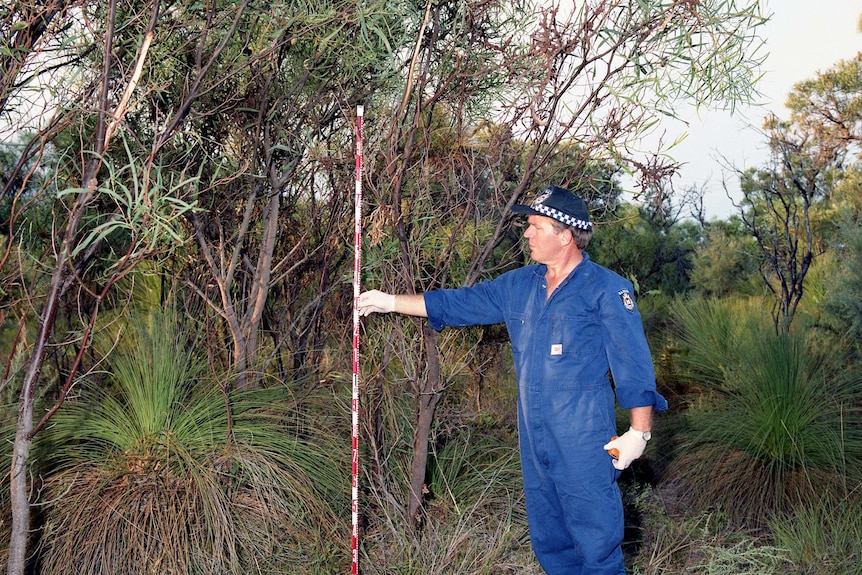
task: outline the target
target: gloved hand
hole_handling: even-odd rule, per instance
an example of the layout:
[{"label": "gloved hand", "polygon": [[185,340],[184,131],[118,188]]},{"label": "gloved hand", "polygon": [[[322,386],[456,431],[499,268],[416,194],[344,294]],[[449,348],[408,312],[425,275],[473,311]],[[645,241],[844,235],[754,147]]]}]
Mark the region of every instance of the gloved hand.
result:
[{"label": "gloved hand", "polygon": [[613,461],[614,467],[619,470],[624,470],[636,459],[642,455],[647,445],[647,441],[643,439],[642,433],[631,428],[622,435],[613,439],[603,447],[607,451],[615,451],[612,455],[616,455]]},{"label": "gloved hand", "polygon": [[359,315],[366,316],[372,313],[390,313],[394,311],[395,307],[395,295],[385,293],[378,290],[372,290],[361,293],[358,300]]}]

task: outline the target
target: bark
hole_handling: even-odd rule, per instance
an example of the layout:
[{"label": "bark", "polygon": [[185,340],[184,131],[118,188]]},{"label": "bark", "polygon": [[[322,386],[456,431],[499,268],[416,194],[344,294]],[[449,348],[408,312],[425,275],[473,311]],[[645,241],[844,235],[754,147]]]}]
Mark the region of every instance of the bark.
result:
[{"label": "bark", "polygon": [[238,297],[235,288],[243,261],[242,256],[255,213],[254,209],[258,194],[256,189],[248,197],[242,222],[232,245],[230,257],[226,258],[227,246],[221,241],[215,251],[211,246],[211,242],[204,232],[202,223],[191,213],[190,218],[200,248],[218,291],[218,303],[195,286],[190,285],[226,323],[232,344],[231,364],[236,376],[236,388],[247,389],[256,385],[257,378],[249,376],[249,372],[257,363],[257,338],[267,296],[269,292],[273,258],[277,237],[280,196],[278,192],[272,192],[261,217],[264,232],[259,248],[256,266],[246,265],[251,286],[245,297],[241,290]]},{"label": "bark", "polygon": [[64,242],[52,277],[50,291],[43,310],[38,333],[25,375],[18,405],[18,416],[10,474],[10,488],[12,519],[11,523],[7,573],[11,575],[23,575],[25,569],[27,544],[30,530],[30,509],[28,475],[28,463],[32,440],[34,398],[48,346],[48,340],[53,330],[59,302],[63,294],[63,286],[69,284],[65,281],[66,271],[65,263],[68,256],[68,242]]},{"label": "bark", "polygon": [[413,442],[413,455],[411,467],[411,481],[408,505],[408,516],[413,527],[418,529],[422,526],[424,515],[424,502],[429,492],[425,482],[430,439],[437,405],[443,395],[440,385],[440,375],[439,352],[437,342],[437,333],[426,323],[422,328],[427,372],[426,377],[422,378],[418,395],[416,425]]}]

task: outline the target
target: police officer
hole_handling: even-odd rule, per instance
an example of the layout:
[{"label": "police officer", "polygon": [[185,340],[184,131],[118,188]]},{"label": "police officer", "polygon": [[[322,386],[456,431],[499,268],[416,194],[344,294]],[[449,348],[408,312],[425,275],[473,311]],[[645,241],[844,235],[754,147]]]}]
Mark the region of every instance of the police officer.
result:
[{"label": "police officer", "polygon": [[[429,291],[423,294],[392,295],[374,289],[359,296],[360,315],[394,312],[427,318],[434,329],[505,322],[510,337],[518,383],[519,443],[528,520],[534,553],[548,575],[626,575],[621,548],[624,526],[622,501],[616,481],[620,472],[641,456],[651,436],[652,412],[667,409],[667,401],[657,392],[652,361],[629,281],[590,260],[585,250],[593,231],[585,201],[565,188],[553,186],[543,191],[530,205],[513,205],[513,212],[528,215],[525,235],[534,263],[470,287]],[[630,413],[630,427],[616,439],[614,400]]]}]

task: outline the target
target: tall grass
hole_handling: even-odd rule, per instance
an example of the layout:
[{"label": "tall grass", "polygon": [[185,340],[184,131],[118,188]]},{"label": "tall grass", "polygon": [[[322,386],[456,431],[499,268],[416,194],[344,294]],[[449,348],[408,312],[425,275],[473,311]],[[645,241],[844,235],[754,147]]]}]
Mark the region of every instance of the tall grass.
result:
[{"label": "tall grass", "polygon": [[852,371],[842,369],[840,358],[811,345],[803,332],[776,333],[767,319],[762,321],[755,308],[740,304],[703,300],[679,307],[674,318],[686,351],[679,360],[698,392],[686,414],[686,437],[680,442],[680,451],[670,470],[669,480],[679,482],[686,501],[701,509],[721,507],[731,519],[747,525],[763,525],[775,514],[818,502],[825,495],[841,500],[859,482],[862,459],[862,415],[856,407],[862,397],[862,379]]},{"label": "tall grass", "polygon": [[187,573],[191,574],[273,572],[287,564],[295,565],[297,573],[314,560],[308,549],[318,548],[335,519],[326,502],[342,480],[335,471],[331,448],[324,443],[307,444],[284,424],[289,412],[279,389],[227,396],[204,375],[194,349],[175,331],[175,317],[159,313],[147,321],[135,321],[127,338],[109,355],[109,377],[116,389],[100,397],[90,390],[59,412],[41,447],[53,472],[46,479],[45,527],[40,552],[40,573]]},{"label": "tall grass", "polygon": [[538,575],[543,572],[534,557],[529,541],[517,449],[491,434],[474,433],[465,429],[463,433],[437,439],[438,448],[433,450],[427,481],[429,499],[422,531],[413,530],[404,519],[404,510],[400,504],[409,485],[407,470],[409,459],[390,460],[389,472],[383,477],[369,477],[369,522],[364,536],[362,572],[371,575],[388,575],[499,574]]},{"label": "tall grass", "polygon": [[820,505],[799,507],[792,512],[774,518],[770,523],[770,528],[777,545],[788,549],[790,558],[800,571],[813,575],[862,575],[862,501],[856,492],[853,497],[842,501],[823,501]]}]

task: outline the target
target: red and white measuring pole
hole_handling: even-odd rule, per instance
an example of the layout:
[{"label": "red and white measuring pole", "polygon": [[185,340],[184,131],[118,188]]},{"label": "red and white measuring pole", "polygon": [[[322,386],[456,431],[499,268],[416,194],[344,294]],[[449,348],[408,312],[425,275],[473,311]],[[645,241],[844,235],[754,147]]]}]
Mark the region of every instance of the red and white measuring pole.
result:
[{"label": "red and white measuring pole", "polygon": [[353,312],[353,352],[352,407],[352,534],[351,538],[352,550],[352,575],[358,575],[359,537],[358,491],[359,481],[359,330],[360,326],[358,300],[360,292],[361,249],[361,217],[363,148],[362,144],[364,108],[360,104],[356,110],[355,153],[355,212],[354,235],[354,269],[353,292],[354,299]]}]

